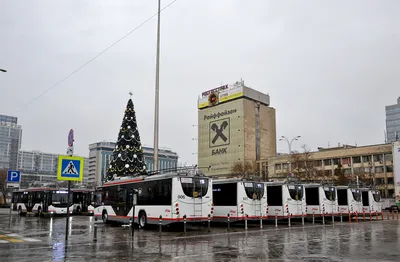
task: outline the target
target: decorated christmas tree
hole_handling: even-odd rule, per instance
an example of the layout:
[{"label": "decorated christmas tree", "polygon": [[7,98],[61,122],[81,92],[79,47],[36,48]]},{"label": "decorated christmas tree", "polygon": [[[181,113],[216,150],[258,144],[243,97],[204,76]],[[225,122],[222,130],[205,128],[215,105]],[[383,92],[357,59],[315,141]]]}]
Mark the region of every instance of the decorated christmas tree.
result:
[{"label": "decorated christmas tree", "polygon": [[136,116],[133,103],[130,98],[127,105],[115,148],[113,152],[113,156],[106,174],[106,180],[111,182],[115,177],[128,176],[139,176],[147,174],[139,133],[136,120]]}]

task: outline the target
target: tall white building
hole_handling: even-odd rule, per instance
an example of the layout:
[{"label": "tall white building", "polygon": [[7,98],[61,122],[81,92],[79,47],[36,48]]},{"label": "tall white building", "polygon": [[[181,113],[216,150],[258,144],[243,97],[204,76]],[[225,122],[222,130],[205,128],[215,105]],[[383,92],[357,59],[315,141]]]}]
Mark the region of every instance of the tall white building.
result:
[{"label": "tall white building", "polygon": [[[89,145],[89,151],[88,174],[88,184],[92,185],[101,186],[104,179],[105,173],[110,162],[112,158],[112,154],[114,149],[115,149],[116,143],[112,141],[100,141],[102,142],[93,143]],[[169,149],[163,149],[159,148],[159,166],[158,164],[160,170],[164,169],[175,168],[177,167],[178,159],[178,154]],[[153,148],[147,146],[143,146],[143,153],[145,161],[147,168],[147,170],[152,171],[153,169]]]},{"label": "tall white building", "polygon": [[18,160],[18,152],[21,146],[22,130],[21,126],[17,125],[17,117],[2,115],[0,115],[0,169],[16,169]]},{"label": "tall white building", "polygon": [[397,100],[397,104],[391,105],[386,106],[386,124],[387,138],[387,142],[389,142],[400,141],[400,96]]}]

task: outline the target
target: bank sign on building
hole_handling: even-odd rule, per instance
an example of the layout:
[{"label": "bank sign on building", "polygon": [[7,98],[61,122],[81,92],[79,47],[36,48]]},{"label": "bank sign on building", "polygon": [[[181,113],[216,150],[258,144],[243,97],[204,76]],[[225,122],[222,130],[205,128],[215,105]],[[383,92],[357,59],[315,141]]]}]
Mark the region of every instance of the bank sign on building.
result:
[{"label": "bank sign on building", "polygon": [[[258,137],[258,151],[260,151],[261,143],[266,135],[264,131],[262,135],[260,132],[262,125],[259,118],[257,124],[255,113],[255,104],[262,107],[267,107],[269,104],[269,96],[244,86],[244,82],[236,82],[235,84],[223,86],[204,92],[198,102],[198,166],[202,168],[207,175],[226,175],[231,173],[232,167],[236,162],[242,162],[247,158],[253,161],[256,159],[256,141]],[[270,137],[274,140],[273,155],[276,151],[275,116],[275,110],[270,108],[273,112],[273,121],[269,121],[266,117],[262,124],[272,124]],[[261,113],[267,110],[261,107]],[[249,96],[255,99],[248,100]]]},{"label": "bank sign on building", "polygon": [[222,104],[199,111],[199,121],[198,126],[199,135],[198,139],[199,143],[198,153],[199,161],[198,165],[201,167],[207,167],[211,165],[211,168],[208,173],[211,174],[219,174],[231,169],[232,162],[239,159],[243,159],[244,155],[244,150],[243,146],[244,142],[244,133],[239,131],[243,129],[243,103],[239,100],[228,103]]}]

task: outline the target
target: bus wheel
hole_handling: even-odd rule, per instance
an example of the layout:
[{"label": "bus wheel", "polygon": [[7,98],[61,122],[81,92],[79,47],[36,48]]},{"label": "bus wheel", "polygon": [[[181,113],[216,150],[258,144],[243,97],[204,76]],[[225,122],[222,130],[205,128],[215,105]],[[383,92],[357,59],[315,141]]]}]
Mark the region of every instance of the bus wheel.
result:
[{"label": "bus wheel", "polygon": [[102,219],[104,223],[108,223],[108,216],[107,211],[104,211],[102,215]]},{"label": "bus wheel", "polygon": [[140,228],[145,228],[147,224],[147,219],[146,215],[144,211],[140,211],[139,214],[139,220],[138,220]]}]

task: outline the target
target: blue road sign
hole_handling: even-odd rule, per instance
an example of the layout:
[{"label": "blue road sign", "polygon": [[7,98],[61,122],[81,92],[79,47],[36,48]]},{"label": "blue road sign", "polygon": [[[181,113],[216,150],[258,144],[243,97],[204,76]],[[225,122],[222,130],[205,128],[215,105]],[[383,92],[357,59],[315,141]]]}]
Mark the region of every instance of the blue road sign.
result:
[{"label": "blue road sign", "polygon": [[84,158],[82,157],[63,156],[59,156],[58,162],[58,166],[57,179],[60,180],[81,181],[82,181],[83,176],[84,162]]},{"label": "blue road sign", "polygon": [[12,182],[16,183],[20,182],[21,178],[21,175],[19,170],[8,170],[7,177],[7,182]]}]

